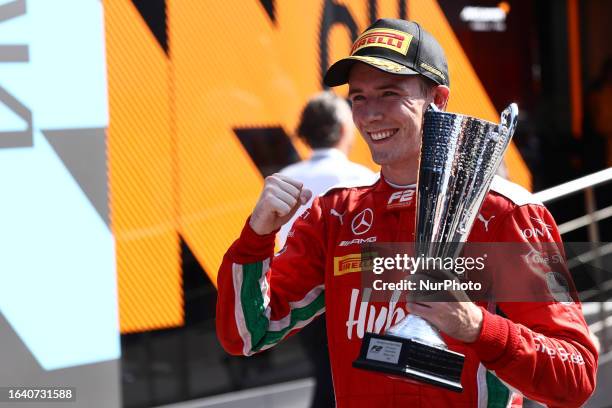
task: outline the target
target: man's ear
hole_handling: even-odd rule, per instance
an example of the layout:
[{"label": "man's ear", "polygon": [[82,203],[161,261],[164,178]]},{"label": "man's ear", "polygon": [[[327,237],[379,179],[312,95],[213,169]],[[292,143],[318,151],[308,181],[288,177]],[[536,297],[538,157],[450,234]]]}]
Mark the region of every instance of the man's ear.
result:
[{"label": "man's ear", "polygon": [[439,85],[433,88],[433,103],[441,110],[445,110],[448,102],[450,93],[450,89],[446,86],[442,85]]}]

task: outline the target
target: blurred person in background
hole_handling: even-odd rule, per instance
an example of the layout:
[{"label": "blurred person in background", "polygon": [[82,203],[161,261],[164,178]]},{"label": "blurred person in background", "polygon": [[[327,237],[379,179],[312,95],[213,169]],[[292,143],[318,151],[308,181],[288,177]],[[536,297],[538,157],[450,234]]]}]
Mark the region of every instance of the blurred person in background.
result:
[{"label": "blurred person in background", "polygon": [[280,249],[284,246],[287,236],[295,219],[302,214],[303,210],[310,206],[314,198],[337,184],[348,185],[360,185],[374,180],[375,173],[361,165],[350,161],[347,157],[353,145],[355,136],[355,127],[353,123],[351,109],[347,102],[342,98],[329,91],[325,91],[315,95],[308,102],[302,112],[297,130],[298,136],[313,150],[311,157],[307,160],[290,165],[281,170],[280,174],[302,182],[304,186],[312,191],[313,195],[307,203],[300,208],[287,224],[282,226],[277,236]]},{"label": "blurred person in background", "polygon": [[[445,53],[438,41],[416,22],[381,18],[357,38],[350,55],[330,66],[323,81],[331,87],[348,83],[354,122],[368,145],[374,161],[381,165],[381,175],[375,182],[356,187],[335,188],[316,198],[295,222],[285,247],[274,257],[275,234],[313,194],[302,183],[279,173],[266,177],[262,193],[240,235],[226,253],[218,275],[217,334],[225,350],[233,354],[249,355],[268,349],[325,313],[336,403],[340,407],[434,407],[521,406],[522,395],[550,406],[578,407],[584,404],[595,388],[598,355],[578,302],[555,301],[539,302],[387,302],[370,301],[371,289],[362,287],[361,243],[374,242],[414,242],[415,198],[424,112],[431,103],[445,110],[451,89]],[[357,357],[365,331],[382,332],[409,313],[421,316],[443,333],[450,349],[465,354],[461,394],[351,367]],[[469,236],[471,242],[511,242],[531,245],[562,242],[552,214],[525,189],[496,176]]]},{"label": "blurred person in background", "polygon": [[[277,237],[280,249],[284,246],[288,234],[294,221],[311,204],[313,199],[335,185],[359,185],[373,181],[375,173],[363,166],[350,161],[347,156],[354,142],[355,132],[350,106],[344,99],[327,90],[317,94],[310,99],[302,111],[297,131],[298,136],[313,150],[310,159],[288,166],[279,173],[301,182],[313,192],[313,196],[305,205],[300,208],[289,222],[281,227]],[[328,349],[324,314],[302,330],[299,335],[301,344],[313,364],[315,380],[316,382],[311,407],[333,407],[335,403]]]}]

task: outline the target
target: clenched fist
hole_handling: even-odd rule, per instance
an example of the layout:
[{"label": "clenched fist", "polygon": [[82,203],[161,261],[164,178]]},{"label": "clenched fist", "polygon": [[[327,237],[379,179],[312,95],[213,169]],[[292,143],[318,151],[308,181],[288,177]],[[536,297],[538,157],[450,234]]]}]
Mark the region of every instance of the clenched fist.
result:
[{"label": "clenched fist", "polygon": [[276,173],[265,178],[264,188],[253,211],[249,223],[252,229],[259,235],[264,235],[274,231],[290,220],[301,205],[306,204],[313,194],[309,189],[303,187],[302,183],[277,173]]}]

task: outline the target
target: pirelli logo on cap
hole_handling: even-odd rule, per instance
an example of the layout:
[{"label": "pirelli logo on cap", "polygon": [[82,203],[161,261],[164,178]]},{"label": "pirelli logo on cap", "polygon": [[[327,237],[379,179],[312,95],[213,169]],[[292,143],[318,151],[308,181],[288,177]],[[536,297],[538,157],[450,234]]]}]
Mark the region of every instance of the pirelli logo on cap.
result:
[{"label": "pirelli logo on cap", "polygon": [[407,55],[408,49],[413,36],[412,35],[398,30],[388,29],[374,29],[364,32],[355,42],[351,50],[351,56],[362,48],[375,46],[390,49],[403,55]]},{"label": "pirelli logo on cap", "polygon": [[365,253],[365,258],[362,258],[362,253],[355,253],[342,256],[338,257],[334,257],[334,276],[340,276],[345,274],[366,271],[372,269],[372,258],[369,253]]}]

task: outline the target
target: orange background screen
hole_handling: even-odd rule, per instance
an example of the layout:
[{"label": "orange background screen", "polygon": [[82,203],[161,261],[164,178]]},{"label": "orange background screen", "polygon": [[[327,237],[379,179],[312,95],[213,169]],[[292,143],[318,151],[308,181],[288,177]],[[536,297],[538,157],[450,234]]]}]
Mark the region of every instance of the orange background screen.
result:
[{"label": "orange background screen", "polygon": [[[275,2],[275,22],[259,2],[235,0],[211,3],[198,0],[167,0],[168,54],[163,50],[130,0],[104,0],[110,111],[108,142],[112,226],[117,246],[120,322],[122,333],[183,325],[183,307],[179,237],[183,238],[213,282],[224,252],[238,235],[258,196],[263,183],[262,177],[233,131],[237,128],[282,127],[301,156],[307,158],[308,150],[293,134],[301,108],[309,96],[321,89],[321,51],[319,43],[322,13],[328,0],[302,2],[279,0]],[[448,55],[452,88],[449,110],[497,121],[499,117],[440,8],[435,0],[408,2],[408,18],[416,20],[439,39]],[[352,42],[350,32],[344,24],[333,24],[327,34],[328,64],[348,54]],[[346,9],[360,32],[369,25],[368,1],[336,1],[337,5]],[[510,178],[530,188],[530,174],[513,146],[506,157]],[[358,139],[350,158],[377,170],[370,157],[366,144]],[[377,8],[378,16],[398,17],[399,1],[380,1]],[[344,95],[347,90],[341,87],[336,91]]]}]

